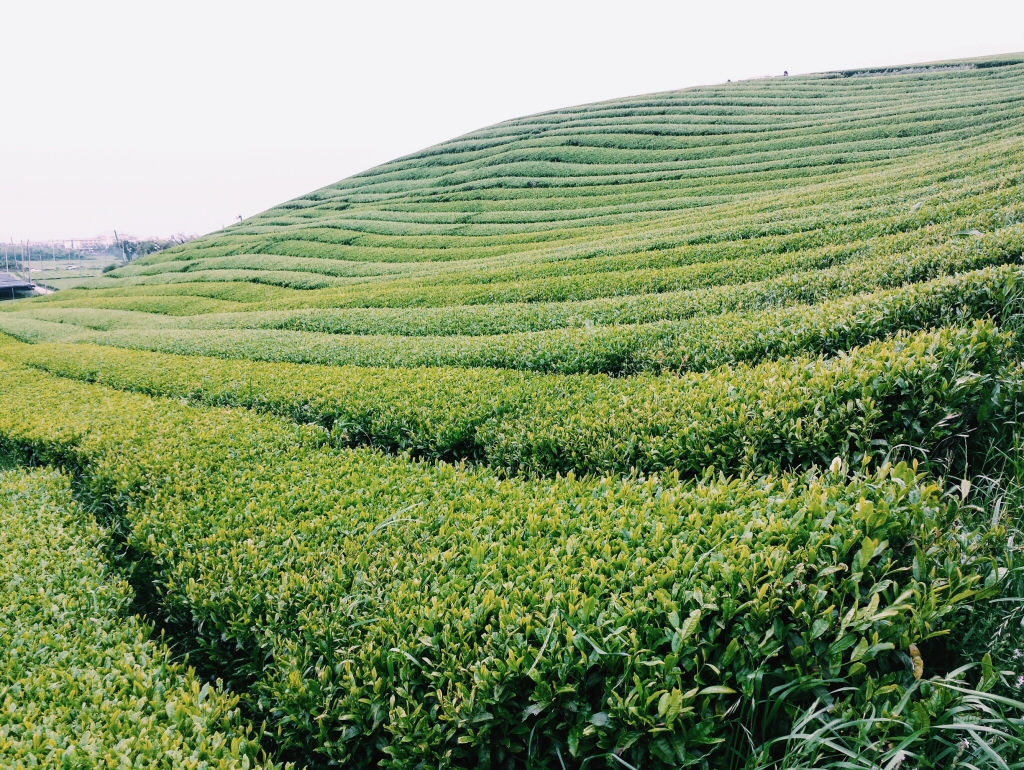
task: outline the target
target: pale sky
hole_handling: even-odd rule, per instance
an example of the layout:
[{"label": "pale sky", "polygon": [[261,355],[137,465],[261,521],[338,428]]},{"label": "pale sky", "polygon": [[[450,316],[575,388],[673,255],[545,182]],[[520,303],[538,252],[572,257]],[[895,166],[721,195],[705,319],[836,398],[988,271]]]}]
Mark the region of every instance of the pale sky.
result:
[{"label": "pale sky", "polygon": [[501,120],[580,103],[766,75],[909,63],[1024,51],[1023,0],[895,0],[834,3],[760,0],[753,2],[561,2],[557,0],[501,2],[189,2],[10,2],[0,3],[0,240],[84,238],[116,230],[140,236],[205,233],[377,164]]}]

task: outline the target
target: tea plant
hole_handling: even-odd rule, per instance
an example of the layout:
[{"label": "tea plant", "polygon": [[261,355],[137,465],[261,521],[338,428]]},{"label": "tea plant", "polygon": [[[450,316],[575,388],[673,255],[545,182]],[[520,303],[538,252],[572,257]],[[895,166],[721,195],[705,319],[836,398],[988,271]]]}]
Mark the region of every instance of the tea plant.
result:
[{"label": "tea plant", "polygon": [[72,498],[69,480],[52,471],[0,471],[0,613],[0,763],[7,767],[81,767],[230,768],[262,767],[258,739],[239,715],[238,696],[203,681],[178,661],[160,640],[151,638],[153,629],[131,611],[132,591],[108,566],[105,555],[110,547],[106,535]]}]

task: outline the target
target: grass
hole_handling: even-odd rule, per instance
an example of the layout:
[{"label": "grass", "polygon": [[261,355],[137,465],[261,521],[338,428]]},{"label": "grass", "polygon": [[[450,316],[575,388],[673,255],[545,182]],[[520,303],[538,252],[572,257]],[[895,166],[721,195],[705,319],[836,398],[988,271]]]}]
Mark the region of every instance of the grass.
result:
[{"label": "grass", "polygon": [[990,472],[974,477],[975,485],[961,485],[973,502],[964,509],[963,521],[980,523],[1002,533],[998,556],[1006,580],[1001,596],[972,607],[969,627],[959,642],[959,661],[976,655],[980,662],[963,664],[947,673],[919,679],[912,687],[928,697],[923,705],[910,708],[910,699],[885,712],[856,706],[845,682],[833,683],[795,719],[789,732],[761,745],[761,761],[751,764],[759,770],[791,770],[822,767],[836,767],[881,770],[903,766],[931,768],[1019,767],[1024,757],[1024,678],[1018,674],[1024,651],[1024,566],[1021,562],[1019,541],[1022,535],[1019,518],[1024,490],[1024,453],[1018,433],[1009,446],[992,448],[994,455],[984,464]]},{"label": "grass", "polygon": [[[57,467],[74,480],[76,522],[88,511],[118,535],[150,616],[195,662],[263,743],[247,760],[356,767],[629,768],[1007,768],[1024,766],[1024,573],[1018,528],[1024,489],[1020,336],[1024,235],[1024,56],[939,66],[768,79],[622,99],[510,120],[396,160],[283,204],[241,223],[45,296],[0,306],[0,378],[5,398],[33,409],[0,411],[0,454],[12,465]],[[32,512],[16,508],[11,532],[22,533]],[[18,605],[16,623],[37,611]]]}]

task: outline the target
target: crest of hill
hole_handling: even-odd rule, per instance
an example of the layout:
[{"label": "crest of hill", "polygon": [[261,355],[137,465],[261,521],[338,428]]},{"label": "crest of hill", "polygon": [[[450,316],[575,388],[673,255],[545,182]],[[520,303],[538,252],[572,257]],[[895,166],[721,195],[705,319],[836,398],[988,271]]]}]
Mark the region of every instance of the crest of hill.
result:
[{"label": "crest of hill", "polygon": [[488,127],[380,166],[277,206],[240,224],[114,272],[113,278],[210,268],[295,271],[343,278],[386,271],[364,264],[478,260],[544,252],[563,246],[578,254],[642,228],[652,233],[684,219],[723,219],[732,203],[749,202],[788,191],[919,161],[944,147],[989,141],[1013,128],[1020,115],[1024,55],[1009,55],[992,58],[754,80],[614,100],[533,115]]}]

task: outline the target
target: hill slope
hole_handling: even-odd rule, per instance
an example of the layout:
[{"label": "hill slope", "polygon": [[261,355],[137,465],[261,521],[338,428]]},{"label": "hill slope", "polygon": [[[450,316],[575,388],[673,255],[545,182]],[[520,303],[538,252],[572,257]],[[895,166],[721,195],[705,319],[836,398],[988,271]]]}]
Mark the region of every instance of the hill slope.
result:
[{"label": "hill slope", "polygon": [[[147,614],[207,677],[234,691],[268,754],[259,760],[389,767],[747,767],[895,767],[910,758],[921,767],[1016,767],[1024,737],[1017,694],[1024,575],[1014,543],[1024,485],[1020,424],[1024,375],[1017,335],[1024,288],[1024,55],[998,59],[742,82],[588,105],[502,123],[357,175],[202,239],[120,268],[85,287],[0,306],[0,388],[13,408],[0,411],[0,464],[59,466],[73,476],[79,514],[96,513]],[[20,705],[15,692],[0,715],[0,742]],[[234,712],[229,727],[242,736],[251,729]]]},{"label": "hill slope", "polygon": [[[761,281],[945,242],[960,229],[990,233],[1015,222],[1017,209],[1013,188],[1021,163],[1020,126],[1024,117],[1024,66],[1008,58],[980,68],[859,77],[828,75],[752,81],[596,104],[502,123],[366,172],[266,212],[232,228],[122,268],[89,289],[54,295],[39,318],[79,322],[94,328],[286,328],[366,335],[476,335],[676,318],[685,312],[671,306],[681,290]],[[144,311],[159,317],[56,313],[56,307]],[[335,312],[303,313],[304,308],[331,308]],[[634,310],[651,299],[658,307]],[[644,296],[639,303],[616,298]]]}]

